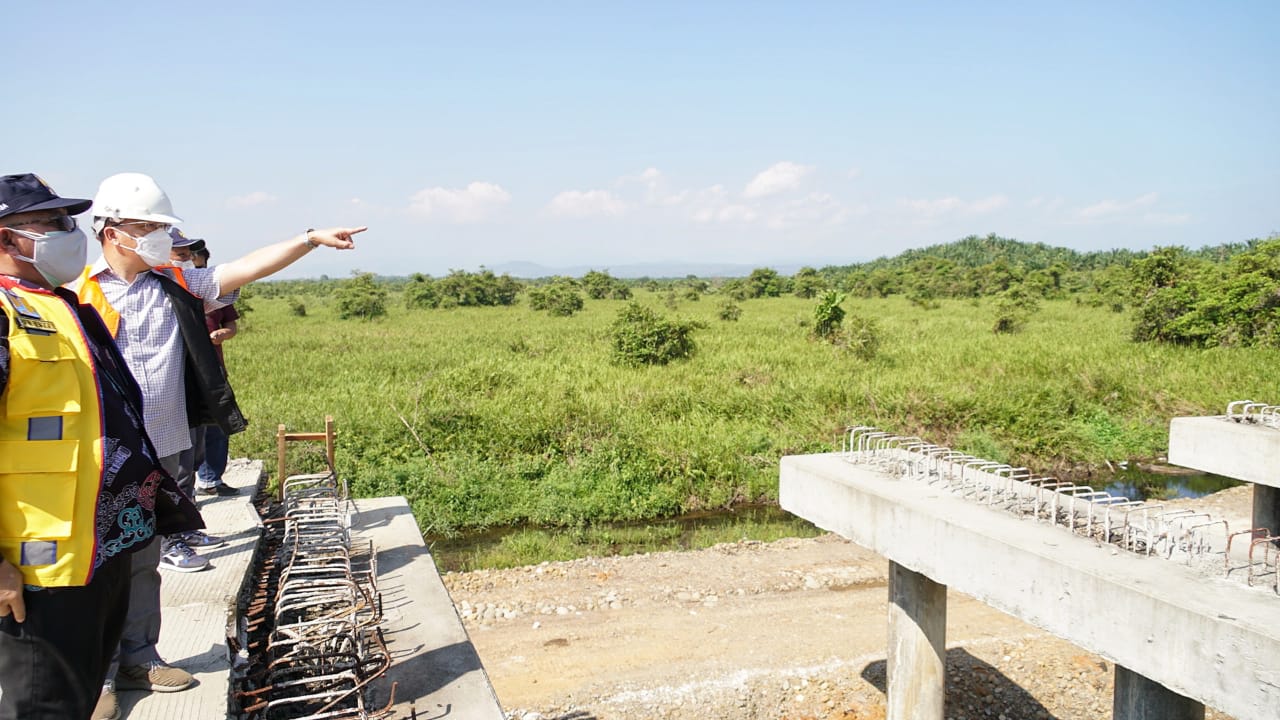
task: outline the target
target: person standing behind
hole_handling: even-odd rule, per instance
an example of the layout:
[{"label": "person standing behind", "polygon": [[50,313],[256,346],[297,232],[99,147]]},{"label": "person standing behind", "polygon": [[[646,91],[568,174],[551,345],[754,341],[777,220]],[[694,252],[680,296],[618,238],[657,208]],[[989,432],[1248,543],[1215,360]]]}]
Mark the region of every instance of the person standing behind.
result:
[{"label": "person standing behind", "polygon": [[[308,230],[297,237],[257,249],[247,255],[214,268],[184,270],[168,266],[172,241],[168,231],[179,221],[166,194],[150,176],[138,173],[119,173],[103,180],[93,201],[94,228],[103,256],[85,269],[74,288],[82,301],[97,307],[143,393],[144,422],[167,472],[181,477],[180,459],[191,447],[190,428],[215,422],[229,434],[242,430],[246,425],[214,354],[203,318],[206,312],[234,301],[239,287],[279,271],[321,245],[341,249],[354,248],[353,236],[366,227]],[[129,613],[121,640],[119,660],[107,672],[117,683],[105,685],[99,705],[102,711],[115,704],[115,688],[170,692],[188,689],[195,680],[187,671],[165,664],[157,651],[161,622],[159,566],[181,571],[208,564],[181,541],[172,539],[164,552],[157,541],[137,555],[133,564]]]},{"label": "person standing behind", "polygon": [[131,556],[152,542],[153,533],[201,528],[199,513],[161,466],[143,426],[140,392],[97,312],[58,286],[75,278],[86,259],[86,238],[73,217],[89,208],[91,201],[60,197],[34,174],[0,176],[0,720],[86,718],[95,702],[124,624],[129,601]]},{"label": "person standing behind", "polygon": [[[215,423],[192,428],[191,435],[193,458],[192,463],[195,473],[194,489],[197,496],[233,496],[239,494],[237,489],[222,482],[222,475],[227,465],[229,448],[227,434]],[[234,337],[238,330],[239,315],[233,304],[208,311],[205,316],[207,329],[223,372],[227,374],[222,343]],[[173,264],[184,269],[205,268],[210,255],[204,239],[190,238],[176,228],[170,231],[173,242],[171,257]]]}]

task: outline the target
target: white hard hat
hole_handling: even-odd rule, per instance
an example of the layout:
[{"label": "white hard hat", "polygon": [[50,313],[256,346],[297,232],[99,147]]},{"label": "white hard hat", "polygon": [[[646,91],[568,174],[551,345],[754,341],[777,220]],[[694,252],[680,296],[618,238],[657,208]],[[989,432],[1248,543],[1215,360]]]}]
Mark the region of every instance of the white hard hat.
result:
[{"label": "white hard hat", "polygon": [[165,193],[150,176],[139,173],[119,173],[103,180],[93,200],[92,215],[96,218],[115,220],[137,220],[170,224],[181,223],[181,219],[174,216],[171,202]]}]

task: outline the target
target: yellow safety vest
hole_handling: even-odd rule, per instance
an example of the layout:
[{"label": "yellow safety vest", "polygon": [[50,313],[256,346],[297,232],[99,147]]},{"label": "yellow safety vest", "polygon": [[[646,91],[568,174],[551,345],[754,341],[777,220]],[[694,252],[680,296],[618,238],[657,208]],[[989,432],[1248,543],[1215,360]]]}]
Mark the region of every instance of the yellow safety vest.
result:
[{"label": "yellow safety vest", "polygon": [[0,554],[21,570],[26,584],[48,587],[85,585],[91,577],[96,550],[95,515],[101,484],[104,452],[101,403],[92,354],[74,309],[52,292],[30,289],[0,277],[0,308],[7,318],[11,373],[0,397]]}]

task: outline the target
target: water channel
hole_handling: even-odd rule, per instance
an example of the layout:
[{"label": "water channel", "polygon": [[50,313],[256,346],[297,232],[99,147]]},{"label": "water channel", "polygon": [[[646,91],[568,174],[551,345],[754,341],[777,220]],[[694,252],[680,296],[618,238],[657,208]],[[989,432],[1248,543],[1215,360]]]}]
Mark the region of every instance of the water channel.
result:
[{"label": "water channel", "polygon": [[[593,533],[623,536],[640,534],[648,536],[649,541],[637,543],[622,541],[607,546],[607,551],[624,553],[651,550],[673,550],[700,547],[699,536],[714,535],[719,530],[769,526],[771,533],[781,536],[809,537],[820,533],[813,525],[784,511],[776,505],[748,505],[645,521],[592,523]],[[1242,484],[1228,478],[1169,466],[1122,463],[1112,474],[1080,482],[1129,499],[1196,498]],[[450,537],[427,536],[427,541],[440,570],[462,570],[476,558],[497,547],[516,534],[539,529],[552,533],[574,531],[526,526],[514,526],[489,529]]]}]

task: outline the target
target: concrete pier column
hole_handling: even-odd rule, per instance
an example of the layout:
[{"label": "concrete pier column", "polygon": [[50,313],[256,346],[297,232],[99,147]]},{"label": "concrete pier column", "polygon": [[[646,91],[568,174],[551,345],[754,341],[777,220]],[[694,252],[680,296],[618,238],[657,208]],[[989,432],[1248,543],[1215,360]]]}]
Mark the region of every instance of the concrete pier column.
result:
[{"label": "concrete pier column", "polygon": [[1113,720],[1204,720],[1205,709],[1203,704],[1174,692],[1160,684],[1119,665],[1115,665],[1115,675],[1113,701]]},{"label": "concrete pier column", "polygon": [[945,672],[946,586],[890,560],[889,567],[889,637],[887,663],[888,720],[944,720]]},{"label": "concrete pier column", "polygon": [[1280,535],[1280,489],[1260,484],[1253,484],[1253,493],[1252,522],[1254,528],[1268,528],[1272,535]]}]

